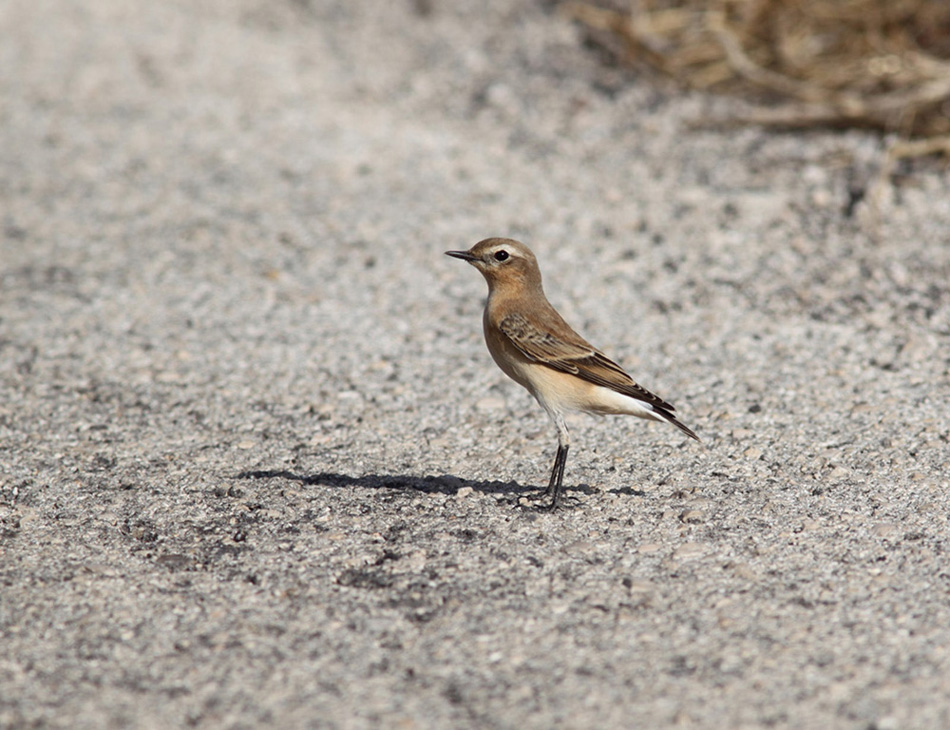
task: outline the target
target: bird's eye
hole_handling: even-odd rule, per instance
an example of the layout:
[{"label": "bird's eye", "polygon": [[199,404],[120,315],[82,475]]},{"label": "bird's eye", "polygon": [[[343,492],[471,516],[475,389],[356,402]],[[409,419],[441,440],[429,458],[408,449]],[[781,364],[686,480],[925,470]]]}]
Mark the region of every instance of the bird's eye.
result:
[{"label": "bird's eye", "polygon": [[502,249],[502,250],[497,251],[494,255],[495,260],[502,262],[509,258],[508,252]]}]

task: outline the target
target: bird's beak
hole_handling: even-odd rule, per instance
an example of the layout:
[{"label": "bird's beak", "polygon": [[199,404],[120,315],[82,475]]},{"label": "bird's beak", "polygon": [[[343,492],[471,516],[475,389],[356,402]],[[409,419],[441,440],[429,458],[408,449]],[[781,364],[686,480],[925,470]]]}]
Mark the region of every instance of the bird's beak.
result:
[{"label": "bird's beak", "polygon": [[476,261],[477,257],[467,251],[446,251],[445,255],[456,258],[464,260],[470,262]]}]

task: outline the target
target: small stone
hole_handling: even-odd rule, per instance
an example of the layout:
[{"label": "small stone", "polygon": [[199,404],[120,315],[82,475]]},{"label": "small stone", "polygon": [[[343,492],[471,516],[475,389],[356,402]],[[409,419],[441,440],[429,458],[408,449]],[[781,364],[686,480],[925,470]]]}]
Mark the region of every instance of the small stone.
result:
[{"label": "small stone", "polygon": [[156,563],[172,570],[181,569],[187,567],[191,564],[191,560],[188,556],[180,554],[165,554],[157,558]]},{"label": "small stone", "polygon": [[489,395],[481,398],[476,402],[475,406],[478,411],[486,412],[499,411],[503,411],[506,405],[505,400],[501,397]]},{"label": "small stone", "polygon": [[850,470],[846,468],[841,466],[837,466],[829,473],[827,478],[834,480],[843,480],[849,478],[851,474]]},{"label": "small stone", "polygon": [[685,523],[692,524],[697,524],[703,522],[704,516],[700,510],[692,509],[684,510],[680,515],[680,520]]},{"label": "small stone", "polygon": [[655,590],[655,586],[648,581],[642,580],[637,580],[629,577],[623,579],[623,585],[627,588],[630,593],[650,593]]},{"label": "small stone", "polygon": [[236,446],[238,449],[247,450],[254,448],[256,446],[256,442],[251,440],[244,440],[239,442],[238,442]]},{"label": "small stone", "polygon": [[829,191],[825,189],[819,189],[812,192],[811,198],[814,205],[821,208],[825,208],[829,207],[832,201],[832,197]]},{"label": "small stone", "polygon": [[641,554],[650,554],[658,552],[662,549],[661,545],[654,543],[644,543],[637,548],[637,552]]},{"label": "small stone", "polygon": [[755,580],[759,577],[757,572],[750,564],[741,562],[731,565],[731,572],[737,577],[746,580]]},{"label": "small stone", "polygon": [[405,563],[406,568],[412,571],[420,571],[425,567],[428,555],[427,551],[420,549],[414,551],[407,556]]},{"label": "small stone", "polygon": [[706,552],[706,546],[699,543],[684,543],[675,550],[672,556],[674,560],[688,560],[702,557]]},{"label": "small stone", "polygon": [[84,564],[83,567],[87,572],[104,577],[115,577],[117,574],[114,568],[110,565],[100,563],[90,562]]},{"label": "small stone", "polygon": [[902,347],[900,353],[901,357],[910,362],[923,362],[930,358],[939,348],[939,344],[936,337],[929,333],[918,335],[912,335]]},{"label": "small stone", "polygon": [[900,529],[898,525],[894,523],[879,523],[872,526],[871,533],[877,537],[888,539],[893,539],[899,536]]},{"label": "small stone", "polygon": [[460,499],[466,498],[470,496],[474,493],[473,487],[469,486],[465,486],[458,489],[455,496]]}]

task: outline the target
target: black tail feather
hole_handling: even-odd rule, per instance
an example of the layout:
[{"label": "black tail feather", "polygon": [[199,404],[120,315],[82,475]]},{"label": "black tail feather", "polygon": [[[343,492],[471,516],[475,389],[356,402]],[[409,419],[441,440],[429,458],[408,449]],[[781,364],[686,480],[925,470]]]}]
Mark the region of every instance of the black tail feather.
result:
[{"label": "black tail feather", "polygon": [[678,418],[668,409],[653,405],[653,409],[666,420],[678,428],[683,432],[694,440],[701,441],[701,440],[693,430],[678,420]]}]

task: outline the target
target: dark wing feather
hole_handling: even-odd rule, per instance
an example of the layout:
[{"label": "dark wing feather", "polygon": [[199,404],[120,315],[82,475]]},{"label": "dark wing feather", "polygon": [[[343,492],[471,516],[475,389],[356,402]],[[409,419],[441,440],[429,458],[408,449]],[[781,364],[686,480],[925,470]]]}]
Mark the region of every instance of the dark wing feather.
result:
[{"label": "dark wing feather", "polygon": [[674,407],[638,384],[616,363],[591,346],[572,331],[574,337],[569,341],[534,327],[522,314],[510,314],[499,323],[499,328],[519,351],[529,359],[559,371],[571,374],[593,383],[645,402],[662,411],[673,412]]}]

